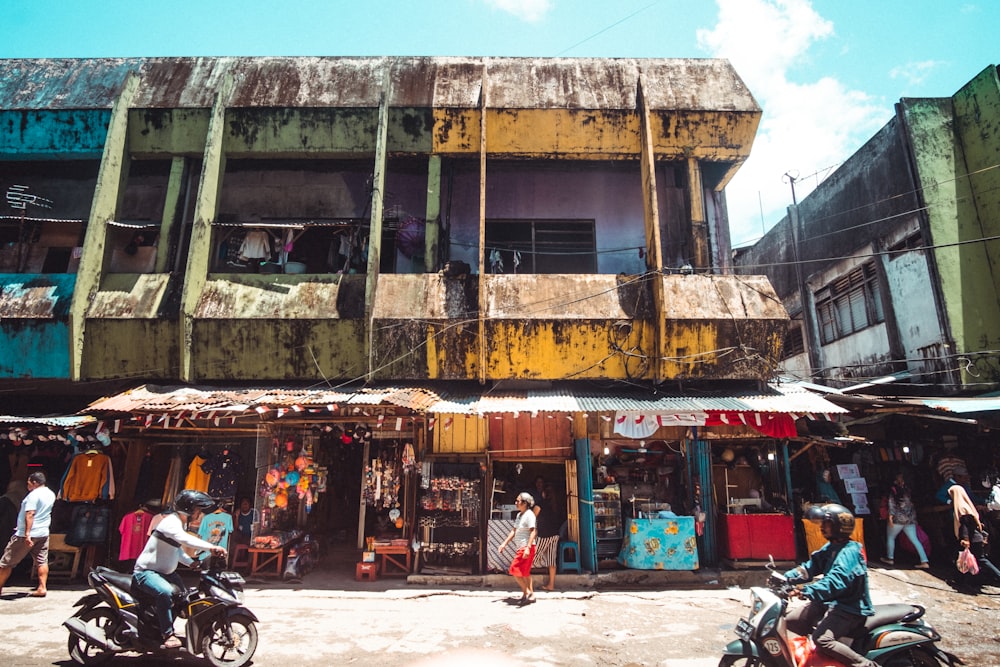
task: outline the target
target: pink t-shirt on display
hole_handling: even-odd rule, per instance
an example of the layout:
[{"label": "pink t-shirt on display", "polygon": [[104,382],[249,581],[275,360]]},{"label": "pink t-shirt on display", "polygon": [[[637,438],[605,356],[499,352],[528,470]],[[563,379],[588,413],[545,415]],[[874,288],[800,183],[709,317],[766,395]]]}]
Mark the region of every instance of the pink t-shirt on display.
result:
[{"label": "pink t-shirt on display", "polygon": [[121,541],[119,560],[135,560],[141,552],[148,538],[148,533],[153,517],[151,513],[143,511],[137,511],[126,515],[122,519],[119,526]]}]

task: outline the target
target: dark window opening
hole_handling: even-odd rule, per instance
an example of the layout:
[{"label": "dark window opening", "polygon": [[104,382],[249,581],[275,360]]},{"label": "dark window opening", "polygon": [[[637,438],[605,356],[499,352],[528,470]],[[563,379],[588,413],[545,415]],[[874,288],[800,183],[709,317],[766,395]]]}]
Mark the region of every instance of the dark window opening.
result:
[{"label": "dark window opening", "polygon": [[890,246],[888,250],[890,254],[890,258],[894,259],[903,253],[914,250],[919,248],[923,248],[923,242],[920,233],[916,232],[907,236],[906,238]]},{"label": "dark window opening", "polygon": [[782,359],[786,359],[804,353],[805,351],[804,339],[801,324],[795,323],[787,330],[784,340]]},{"label": "dark window opening", "polygon": [[487,220],[486,225],[486,260],[490,273],[578,274],[583,273],[596,273],[597,261],[595,224],[594,220]]},{"label": "dark window opening", "polygon": [[877,282],[874,264],[866,263],[817,292],[815,297],[822,344],[827,344],[885,320],[881,295]]}]

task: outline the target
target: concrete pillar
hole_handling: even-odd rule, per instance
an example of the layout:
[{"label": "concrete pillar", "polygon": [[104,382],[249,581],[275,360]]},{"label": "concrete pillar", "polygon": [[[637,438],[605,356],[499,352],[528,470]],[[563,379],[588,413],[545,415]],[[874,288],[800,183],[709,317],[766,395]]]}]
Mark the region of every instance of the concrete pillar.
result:
[{"label": "concrete pillar", "polygon": [[170,271],[168,263],[171,245],[167,240],[173,238],[174,229],[181,221],[183,216],[184,196],[183,198],[186,172],[186,158],[177,156],[173,158],[171,166],[160,227],[160,240],[158,245],[154,272],[163,273]]},{"label": "concrete pillar", "polygon": [[430,155],[428,163],[427,194],[425,221],[425,241],[424,260],[425,272],[430,273],[436,272],[440,267],[440,239],[441,179],[441,155]]},{"label": "concrete pillar", "polygon": [[370,229],[365,297],[365,317],[368,327],[366,339],[366,356],[368,360],[367,377],[368,381],[373,380],[375,369],[373,344],[374,330],[374,308],[380,265],[384,200],[384,188],[387,157],[387,133],[391,87],[390,73],[388,67],[383,74],[383,84],[380,96],[373,177],[373,187],[371,203]]},{"label": "concrete pillar", "polygon": [[139,84],[139,76],[131,72],[125,79],[122,89],[112,107],[110,119],[86,233],[69,315],[70,341],[70,378],[75,381],[81,380],[87,309],[98,291],[109,260],[110,250],[107,246],[107,232],[108,222],[115,219],[124,195],[130,161],[127,137],[128,111]]},{"label": "concrete pillar", "polygon": [[693,267],[697,269],[711,269],[711,263],[709,257],[708,230],[704,201],[702,180],[699,161],[694,157],[690,155],[687,159],[687,166],[690,197],[691,219],[691,243],[692,253],[691,262]]},{"label": "concrete pillar", "polygon": [[202,170],[197,191],[195,209],[181,301],[180,379],[187,382],[196,382],[193,363],[193,328],[196,310],[202,292],[207,282],[207,277],[211,264],[211,246],[212,224],[217,214],[218,205],[226,163],[224,148],[226,108],[234,87],[233,77],[227,73],[216,94],[209,123]]}]

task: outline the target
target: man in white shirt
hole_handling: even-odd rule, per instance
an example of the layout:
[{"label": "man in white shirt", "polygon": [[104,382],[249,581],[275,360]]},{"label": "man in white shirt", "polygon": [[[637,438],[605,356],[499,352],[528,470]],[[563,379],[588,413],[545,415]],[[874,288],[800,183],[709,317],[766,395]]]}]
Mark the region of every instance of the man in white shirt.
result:
[{"label": "man in white shirt", "polygon": [[185,530],[187,523],[198,523],[203,515],[214,511],[216,504],[212,498],[203,492],[187,489],[180,492],[175,500],[174,511],[165,513],[157,525],[136,561],[134,568],[132,586],[153,597],[163,643],[162,648],[172,649],[181,647],[182,643],[174,634],[173,623],[172,595],[175,588],[184,589],[184,584],[176,570],[180,561],[188,565],[195,561],[181,548],[186,546],[196,550],[206,550],[225,558],[225,549],[192,535]]},{"label": "man in white shirt", "polygon": [[30,554],[34,560],[37,567],[38,587],[28,595],[32,597],[44,597],[47,593],[49,527],[51,523],[51,514],[56,495],[47,487],[45,474],[39,471],[31,473],[27,480],[28,493],[22,501],[17,519],[17,526],[14,534],[9,541],[0,560],[0,593],[12,570],[23,559]]}]

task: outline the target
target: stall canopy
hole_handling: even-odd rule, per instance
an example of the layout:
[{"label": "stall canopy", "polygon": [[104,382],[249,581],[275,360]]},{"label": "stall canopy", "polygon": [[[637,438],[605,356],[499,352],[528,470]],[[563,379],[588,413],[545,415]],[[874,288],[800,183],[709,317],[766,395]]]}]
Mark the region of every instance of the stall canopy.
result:
[{"label": "stall canopy", "polygon": [[104,444],[107,436],[106,430],[96,418],[88,415],[48,416],[26,416],[0,415],[0,441],[9,440],[16,446],[52,441],[75,444],[86,441],[100,441]]},{"label": "stall canopy", "polygon": [[[605,419],[614,419],[616,432],[633,437],[646,437],[641,433],[665,425],[746,425],[772,437],[795,437],[795,420],[802,418],[829,420],[847,410],[803,388],[784,384],[722,394],[690,394],[643,390],[596,390],[578,387],[550,387],[534,389],[476,389],[400,386],[345,388],[234,388],[146,385],[92,403],[83,413],[109,417],[131,415],[127,421],[139,420],[144,428],[165,428],[241,422],[248,420],[279,420],[294,416],[317,419],[334,417],[359,418],[387,409],[401,408],[411,414],[447,414],[484,415],[502,413],[536,415],[540,413],[599,414]],[[123,418],[114,421],[116,431],[121,427]]]}]

